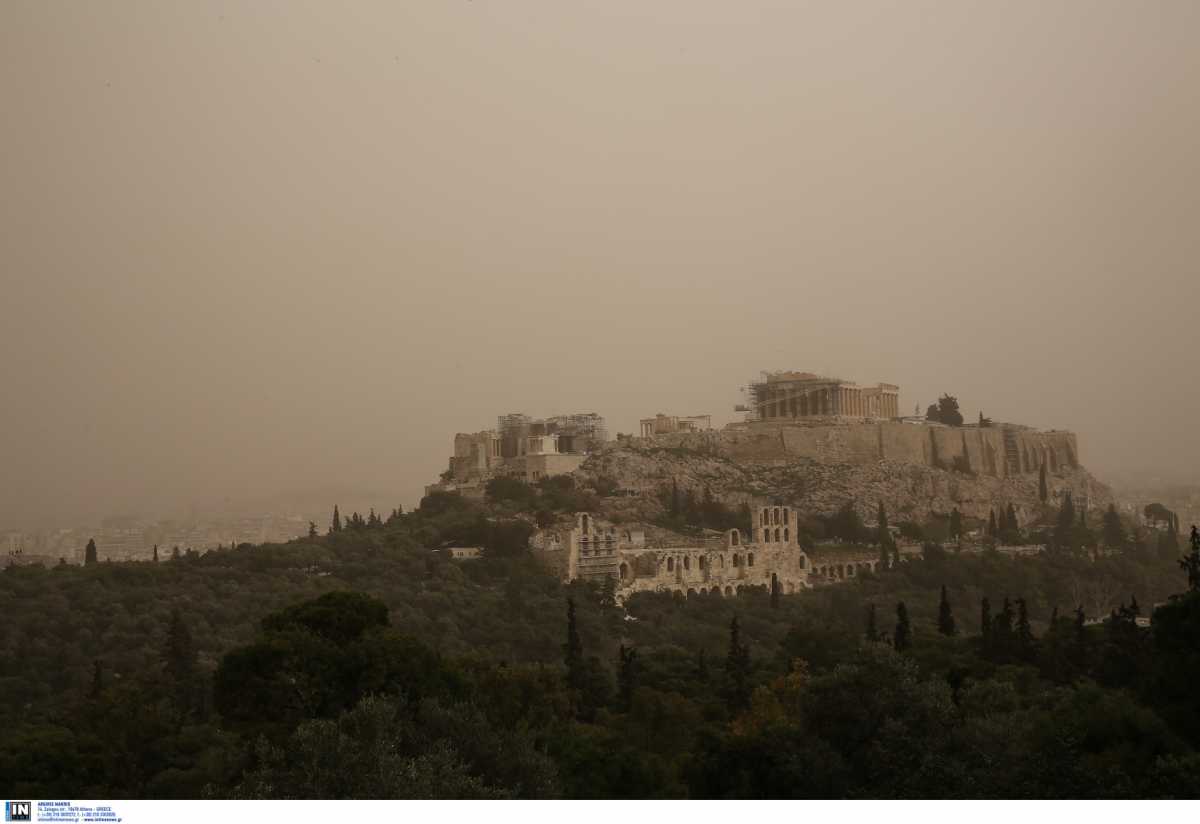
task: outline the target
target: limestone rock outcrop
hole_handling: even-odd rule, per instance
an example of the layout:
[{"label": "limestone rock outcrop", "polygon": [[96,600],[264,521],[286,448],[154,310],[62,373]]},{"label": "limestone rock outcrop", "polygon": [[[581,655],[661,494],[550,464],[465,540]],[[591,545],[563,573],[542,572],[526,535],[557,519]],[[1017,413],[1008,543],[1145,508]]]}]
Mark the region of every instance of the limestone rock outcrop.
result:
[{"label": "limestone rock outcrop", "polygon": [[1080,465],[1075,435],[1068,432],[1041,432],[1021,427],[949,427],[877,422],[873,423],[768,426],[762,424],[725,430],[634,439],[608,444],[586,460],[579,474],[614,482],[623,491],[650,498],[673,483],[700,493],[706,490],[726,504],[780,502],[811,514],[830,514],[850,500],[868,520],[882,500],[894,522],[908,519],[923,521],[932,513],[945,514],[957,508],[966,516],[987,519],[989,511],[1013,505],[1021,524],[1031,521],[1043,508],[1039,499],[1039,469],[1045,464],[1050,505],[1056,505],[1068,490],[1077,504],[1094,509],[1108,506],[1113,493]]}]

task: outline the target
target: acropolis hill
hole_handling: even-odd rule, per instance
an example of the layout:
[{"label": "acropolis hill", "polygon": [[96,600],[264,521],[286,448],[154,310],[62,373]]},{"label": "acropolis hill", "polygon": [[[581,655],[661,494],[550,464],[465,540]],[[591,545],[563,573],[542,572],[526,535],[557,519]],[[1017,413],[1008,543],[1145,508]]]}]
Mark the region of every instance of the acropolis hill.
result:
[{"label": "acropolis hill", "polygon": [[625,494],[624,508],[630,496],[653,499],[666,483],[711,493],[728,504],[784,502],[810,514],[829,514],[850,500],[868,517],[882,501],[894,518],[917,518],[958,509],[965,515],[986,519],[990,511],[1013,505],[1022,523],[1039,509],[1038,477],[1045,465],[1051,506],[1068,490],[1079,507],[1104,507],[1112,500],[1111,491],[1082,468],[1076,435],[1063,431],[1041,431],[1011,422],[947,426],[917,417],[899,418],[899,386],[887,383],[866,385],[806,372],[771,372],[743,387],[745,420],[713,431],[706,415],[685,417],[661,415],[641,421],[641,436],[609,440],[603,418],[593,413],[535,420],[522,415],[502,415],[495,430],[457,435],[450,468],[437,487],[478,496],[489,477],[515,475],[531,482],[561,472],[617,485]]}]

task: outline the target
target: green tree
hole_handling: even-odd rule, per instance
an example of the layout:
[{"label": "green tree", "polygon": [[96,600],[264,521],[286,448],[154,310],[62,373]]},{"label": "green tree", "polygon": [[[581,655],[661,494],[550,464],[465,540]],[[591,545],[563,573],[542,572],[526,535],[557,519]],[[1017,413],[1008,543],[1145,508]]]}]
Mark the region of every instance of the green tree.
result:
[{"label": "green tree", "polygon": [[619,649],[618,694],[621,712],[629,712],[632,707],[634,693],[638,683],[638,672],[637,651],[632,648],[627,648],[622,644]]},{"label": "green tree", "polygon": [[892,539],[885,506],[882,500],[878,503],[877,518],[878,525],[877,540],[881,547],[885,547],[890,546]]},{"label": "green tree", "polygon": [[573,598],[567,598],[567,638],[564,648],[564,660],[567,670],[567,676],[568,684],[572,689],[581,690],[585,687],[585,675],[583,659],[583,649],[577,626],[576,611],[575,603]]},{"label": "green tree", "polygon": [[605,577],[602,585],[600,595],[600,606],[606,609],[610,609],[616,607],[616,577],[609,575]]},{"label": "green tree", "polygon": [[1014,625],[1015,614],[1011,600],[1005,596],[1002,608],[993,619],[991,627],[991,652],[996,656],[1003,658],[1011,654],[1015,645]]},{"label": "green tree", "polygon": [[1014,505],[1010,502],[1007,506],[1006,511],[1006,518],[1007,522],[1005,532],[1005,540],[1012,543],[1017,543],[1021,541],[1020,528]]},{"label": "green tree", "polygon": [[961,540],[963,533],[962,515],[956,506],[952,512],[950,518],[950,535],[955,538]]},{"label": "green tree", "polygon": [[963,425],[963,417],[960,411],[958,401],[956,397],[945,394],[938,399],[938,420],[945,425],[957,427]]},{"label": "green tree", "polygon": [[153,552],[152,559],[155,564],[159,561],[158,544],[154,544],[153,548]]},{"label": "green tree", "polygon": [[744,709],[749,705],[750,693],[750,655],[748,646],[742,643],[740,637],[740,628],[736,614],[731,620],[729,648],[726,659],[726,675],[728,683],[727,699],[730,710],[736,712]]},{"label": "green tree", "polygon": [[1054,539],[1055,545],[1062,549],[1074,549],[1077,545],[1076,541],[1077,535],[1075,526],[1076,514],[1071,493],[1067,491],[1064,495],[1057,518]]},{"label": "green tree", "polygon": [[342,520],[340,515],[338,506],[335,504],[330,529],[330,533],[339,533],[342,529]]},{"label": "green tree", "polygon": [[98,560],[97,555],[97,549],[94,538],[88,540],[85,550],[85,565],[95,564]]},{"label": "green tree", "polygon": [[990,602],[985,595],[981,600],[980,609],[980,626],[981,644],[985,653],[991,650],[992,644],[992,620]]},{"label": "green tree", "polygon": [[1200,532],[1194,524],[1191,529],[1189,542],[1191,552],[1177,562],[1187,576],[1189,591],[1194,592],[1200,591]]},{"label": "green tree", "polygon": [[164,670],[169,678],[177,684],[185,684],[195,678],[198,670],[198,658],[191,634],[178,609],[173,609],[163,653]]},{"label": "green tree", "polygon": [[1102,535],[1105,545],[1111,548],[1118,548],[1124,546],[1126,539],[1124,527],[1114,505],[1110,504],[1103,517]]},{"label": "green tree", "polygon": [[893,640],[894,647],[897,652],[903,652],[911,647],[911,630],[906,604],[902,601],[897,604],[896,612],[897,616],[897,622]]},{"label": "green tree", "polygon": [[952,613],[952,609],[948,598],[947,587],[943,584],[941,588],[941,598],[939,606],[938,631],[942,634],[948,636],[953,636],[956,631],[955,621]]},{"label": "green tree", "polygon": [[[999,532],[999,527],[997,523],[996,515],[994,509],[990,509],[987,530],[987,535],[994,538],[998,536]],[[1003,510],[1001,516],[1004,517]]]},{"label": "green tree", "polygon": [[865,636],[867,641],[874,643],[881,640],[877,625],[877,611],[875,603],[873,602],[868,605],[866,628]]},{"label": "green tree", "polygon": [[1019,658],[1028,661],[1033,658],[1035,641],[1030,624],[1026,600],[1019,597],[1016,602],[1017,608],[1016,639],[1016,646]]},{"label": "green tree", "polygon": [[95,699],[99,698],[103,692],[105,687],[103,664],[101,660],[97,659],[93,661],[93,675],[89,694],[90,698]]}]

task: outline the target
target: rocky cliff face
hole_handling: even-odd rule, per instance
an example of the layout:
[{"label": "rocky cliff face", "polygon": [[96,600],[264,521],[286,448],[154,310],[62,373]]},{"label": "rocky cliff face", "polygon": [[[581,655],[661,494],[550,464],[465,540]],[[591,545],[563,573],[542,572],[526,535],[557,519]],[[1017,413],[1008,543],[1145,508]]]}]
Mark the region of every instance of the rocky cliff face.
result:
[{"label": "rocky cliff face", "polygon": [[990,510],[1013,504],[1022,525],[1033,519],[1042,508],[1038,496],[1038,467],[1045,462],[1051,506],[1069,490],[1078,504],[1086,501],[1091,508],[1106,507],[1112,500],[1112,491],[1080,466],[1074,434],[1062,432],[1037,432],[1021,428],[989,429],[926,427],[895,423],[756,427],[631,440],[607,446],[584,464],[581,474],[614,480],[620,487],[650,496],[674,481],[683,489],[707,490],[727,504],[781,502],[813,514],[829,514],[851,500],[866,518],[873,519],[878,502],[883,501],[893,522],[909,519],[923,521],[932,513],[947,514],[956,507],[965,515],[986,519]]}]

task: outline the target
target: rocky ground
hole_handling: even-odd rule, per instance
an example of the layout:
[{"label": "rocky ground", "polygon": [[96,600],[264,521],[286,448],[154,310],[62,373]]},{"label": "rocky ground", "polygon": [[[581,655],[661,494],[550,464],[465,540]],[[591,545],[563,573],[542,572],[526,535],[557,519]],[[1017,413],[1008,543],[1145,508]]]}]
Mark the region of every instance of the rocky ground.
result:
[{"label": "rocky ground", "polygon": [[[945,514],[957,507],[966,516],[987,519],[989,511],[1013,504],[1022,525],[1036,518],[1044,510],[1038,498],[1038,475],[1033,473],[1011,478],[998,478],[887,460],[864,464],[831,463],[793,456],[764,459],[730,458],[717,443],[697,449],[658,445],[652,438],[610,444],[587,460],[578,474],[591,479],[612,482],[632,495],[625,499],[606,498],[614,510],[611,514],[630,519],[649,514],[647,510],[657,506],[656,492],[673,484],[702,493],[706,490],[727,505],[785,503],[811,514],[830,514],[851,500],[865,519],[873,520],[878,503],[882,500],[893,521],[908,520],[924,521],[932,513]],[[1061,467],[1047,476],[1050,506],[1055,506],[1069,490],[1077,503],[1087,500],[1091,509],[1107,507],[1113,499],[1112,491],[1082,468]]]}]

